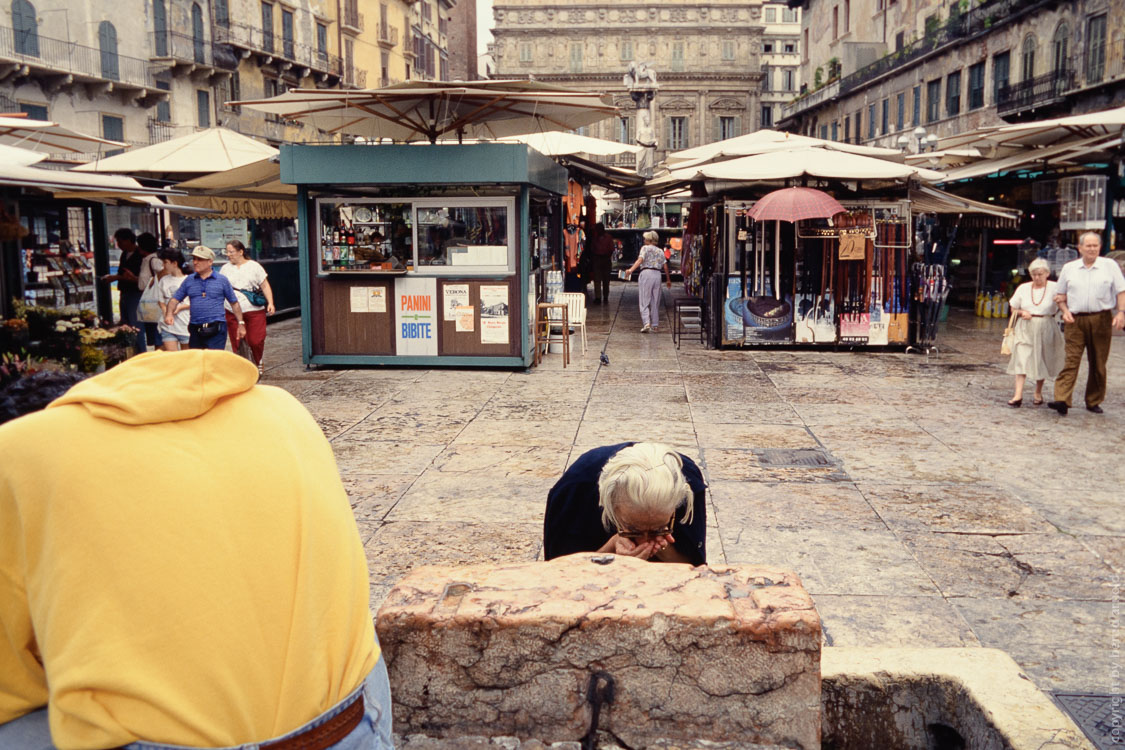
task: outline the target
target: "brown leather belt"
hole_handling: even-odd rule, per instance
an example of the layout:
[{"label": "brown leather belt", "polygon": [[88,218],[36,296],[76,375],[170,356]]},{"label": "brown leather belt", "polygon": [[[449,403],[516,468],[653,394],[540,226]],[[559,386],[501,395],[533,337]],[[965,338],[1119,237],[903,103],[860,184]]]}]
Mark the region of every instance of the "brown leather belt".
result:
[{"label": "brown leather belt", "polygon": [[260,750],[323,750],[339,742],[358,726],[364,714],[363,692],[362,692],[335,716],[325,722],[297,735],[283,739],[260,744]]}]

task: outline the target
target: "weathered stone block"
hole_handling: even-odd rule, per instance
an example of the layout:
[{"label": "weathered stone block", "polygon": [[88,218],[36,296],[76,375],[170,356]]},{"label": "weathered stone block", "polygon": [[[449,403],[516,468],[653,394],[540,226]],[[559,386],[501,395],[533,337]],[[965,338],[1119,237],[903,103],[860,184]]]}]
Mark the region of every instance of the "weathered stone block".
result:
[{"label": "weathered stone block", "polygon": [[609,673],[615,684],[614,700],[600,710],[599,727],[635,749],[668,739],[737,741],[806,749],[820,747],[820,624],[812,601],[792,572],[757,566],[698,566],[651,563],[622,557],[577,554],[547,562],[467,567],[417,568],[389,594],[378,614],[377,629],[390,672],[396,732],[444,737],[513,735],[551,742],[581,739],[590,729],[592,710],[586,696],[592,673]]}]

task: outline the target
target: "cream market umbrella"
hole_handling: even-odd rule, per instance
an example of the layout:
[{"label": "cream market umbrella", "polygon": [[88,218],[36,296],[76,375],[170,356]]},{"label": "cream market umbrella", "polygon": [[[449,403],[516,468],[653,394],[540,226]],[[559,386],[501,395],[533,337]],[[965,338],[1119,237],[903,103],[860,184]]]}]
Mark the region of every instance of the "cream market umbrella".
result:
[{"label": "cream market umbrella", "polygon": [[40,162],[47,158],[47,154],[13,146],[0,145],[0,165],[6,165],[29,166]]},{"label": "cream market umbrella", "polygon": [[433,143],[442,138],[459,137],[494,139],[549,130],[570,130],[602,120],[617,113],[608,95],[580,91],[535,81],[502,80],[462,82],[409,82],[379,89],[345,90],[295,89],[273,98],[230,103],[299,121],[331,134],[347,134],[373,140],[389,139],[406,142],[423,140]]},{"label": "cream market umbrella", "polygon": [[193,174],[218,172],[241,166],[277,155],[279,151],[271,146],[228,129],[215,127],[99,160],[74,168],[75,172],[105,172],[121,174]]},{"label": "cream market umbrella", "polygon": [[506,141],[521,142],[548,156],[564,156],[584,154],[591,156],[613,156],[625,154],[637,154],[645,148],[638,145],[622,143],[566,132],[552,131],[535,133],[502,139]]},{"label": "cream market umbrella", "polygon": [[782,151],[775,151],[674,171],[673,174],[695,172],[693,177],[717,180],[744,182],[811,177],[842,180],[904,180],[913,178],[934,183],[946,177],[943,173],[919,167],[896,163],[882,159],[819,148],[799,148]]},{"label": "cream market umbrella", "polygon": [[818,147],[850,153],[887,159],[901,162],[904,156],[899,150],[877,147],[863,146],[805,136],[768,129],[762,129],[752,133],[672,153],[667,156],[666,161],[671,166],[703,163],[774,151],[805,147]]},{"label": "cream market umbrella", "polygon": [[54,122],[28,119],[19,117],[0,116],[0,145],[13,146],[42,153],[60,154],[65,153],[89,153],[98,151],[103,148],[126,148],[127,144],[81,133],[64,127]]},{"label": "cream market umbrella", "polygon": [[179,203],[214,210],[219,218],[251,218],[262,219],[297,218],[296,186],[282,183],[280,179],[280,163],[273,157],[232,169],[203,176],[179,183],[176,187],[189,193],[186,197],[179,199]]}]

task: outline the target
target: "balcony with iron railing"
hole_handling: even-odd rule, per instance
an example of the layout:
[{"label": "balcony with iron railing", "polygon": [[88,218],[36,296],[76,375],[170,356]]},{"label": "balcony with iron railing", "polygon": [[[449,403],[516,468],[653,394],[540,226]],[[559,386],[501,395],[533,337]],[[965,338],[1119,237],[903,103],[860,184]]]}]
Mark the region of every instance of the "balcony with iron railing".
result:
[{"label": "balcony with iron railing", "polygon": [[177,127],[174,123],[155,119],[150,117],[148,120],[149,143],[154,144],[164,142],[176,137],[176,131]]},{"label": "balcony with iron railing", "polygon": [[153,61],[166,62],[174,65],[185,64],[210,67],[214,65],[213,47],[201,36],[195,36],[173,31],[167,30],[154,32]]},{"label": "balcony with iron railing", "polygon": [[1001,87],[997,94],[997,115],[1003,118],[1017,113],[1038,109],[1064,101],[1067,93],[1075,88],[1075,71],[1064,68],[1021,82]]},{"label": "balcony with iron railing", "polygon": [[227,44],[274,58],[278,58],[313,71],[338,76],[342,75],[343,69],[340,56],[328,54],[308,45],[297,42],[291,38],[267,34],[260,27],[239,23],[231,23],[225,26],[214,26],[213,33],[215,42]]},{"label": "balcony with iron railing", "polygon": [[841,79],[836,79],[821,87],[809,93],[803,94],[793,100],[782,105],[782,119],[790,117],[803,111],[817,106],[823,102],[833,98],[841,92]]},{"label": "balcony with iron railing", "polygon": [[378,43],[382,46],[388,48],[394,48],[398,43],[399,29],[396,27],[382,21],[378,27]]},{"label": "balcony with iron railing", "polygon": [[957,2],[952,5],[953,11],[949,17],[943,21],[927,25],[926,33],[920,38],[841,79],[838,94],[846,94],[894,70],[926,56],[945,46],[986,32],[1040,6],[1055,2],[1055,0],[989,0],[966,12],[957,12]]},{"label": "balcony with iron railing", "polygon": [[75,83],[111,83],[117,90],[140,89],[157,93],[156,81],[148,61],[120,54],[104,54],[100,49],[38,35],[29,36],[21,33],[18,40],[15,31],[10,27],[0,27],[0,61],[27,67],[27,76],[54,79],[53,84],[60,85]]}]

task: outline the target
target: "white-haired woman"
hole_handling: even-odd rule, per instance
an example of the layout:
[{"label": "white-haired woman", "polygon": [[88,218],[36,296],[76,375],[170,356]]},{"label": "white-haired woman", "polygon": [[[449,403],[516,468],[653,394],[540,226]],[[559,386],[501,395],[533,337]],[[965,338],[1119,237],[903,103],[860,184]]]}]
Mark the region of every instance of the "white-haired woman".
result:
[{"label": "white-haired woman", "polygon": [[544,523],[544,558],[548,560],[564,555],[581,552],[599,552],[632,556],[647,560],[701,564],[706,562],[706,538],[705,483],[698,467],[691,459],[660,443],[642,442],[605,446],[588,451],[573,463],[549,492]]},{"label": "white-haired woman", "polygon": [[650,230],[643,234],[645,243],[640,250],[636,261],[626,272],[627,280],[639,267],[638,286],[639,307],[642,320],[642,332],[658,332],[661,296],[660,283],[660,272],[663,268],[668,288],[671,289],[671,278],[666,257],[662,249],[656,245],[659,241],[658,233]]},{"label": "white-haired woman", "polygon": [[1048,280],[1050,272],[1049,264],[1044,259],[1036,259],[1027,267],[1032,280],[1020,285],[1011,298],[1012,319],[1010,323],[1014,328],[1011,346],[1012,352],[1007,372],[1015,376],[1015,394],[1007,404],[1012,407],[1021,407],[1025,384],[1028,379],[1035,381],[1034,406],[1043,404],[1043,386],[1046,378],[1055,379],[1061,370],[1065,359],[1065,342],[1055,318],[1058,308],[1054,300],[1056,283]]}]

